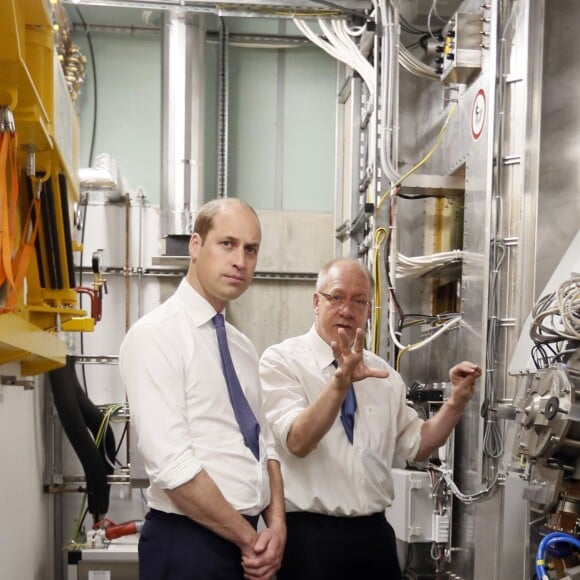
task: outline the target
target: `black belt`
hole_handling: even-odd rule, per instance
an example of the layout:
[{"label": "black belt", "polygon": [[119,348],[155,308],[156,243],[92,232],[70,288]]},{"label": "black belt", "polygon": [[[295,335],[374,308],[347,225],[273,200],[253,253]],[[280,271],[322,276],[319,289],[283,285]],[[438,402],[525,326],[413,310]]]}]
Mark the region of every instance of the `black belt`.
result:
[{"label": "black belt", "polygon": [[381,512],[358,516],[339,516],[329,515],[311,512],[287,512],[286,517],[288,524],[294,523],[308,525],[324,526],[329,527],[335,526],[341,528],[353,529],[366,527],[370,525],[380,524],[386,521],[385,513]]},{"label": "black belt", "polygon": [[[191,521],[195,523],[199,523],[193,520],[187,516],[181,514],[177,514],[154,509],[155,508],[150,508],[151,516],[159,518],[160,517],[168,519],[179,518],[183,518]],[[241,514],[255,530],[257,527],[258,521],[260,516],[251,516]]]}]

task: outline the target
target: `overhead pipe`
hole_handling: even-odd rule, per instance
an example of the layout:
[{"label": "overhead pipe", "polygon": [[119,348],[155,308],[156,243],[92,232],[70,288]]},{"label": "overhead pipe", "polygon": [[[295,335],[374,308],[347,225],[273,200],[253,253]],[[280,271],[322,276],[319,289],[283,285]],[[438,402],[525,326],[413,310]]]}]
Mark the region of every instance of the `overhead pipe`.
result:
[{"label": "overhead pipe", "polygon": [[228,187],[228,158],[229,96],[229,33],[224,18],[219,18],[218,66],[218,131],[217,138],[218,142],[217,147],[217,197],[227,197]]},{"label": "overhead pipe", "polygon": [[162,178],[160,202],[161,210],[161,237],[188,236],[192,233],[194,216],[203,199],[204,69],[204,55],[205,33],[203,16],[180,10],[172,10],[165,13],[163,25],[162,78]]}]

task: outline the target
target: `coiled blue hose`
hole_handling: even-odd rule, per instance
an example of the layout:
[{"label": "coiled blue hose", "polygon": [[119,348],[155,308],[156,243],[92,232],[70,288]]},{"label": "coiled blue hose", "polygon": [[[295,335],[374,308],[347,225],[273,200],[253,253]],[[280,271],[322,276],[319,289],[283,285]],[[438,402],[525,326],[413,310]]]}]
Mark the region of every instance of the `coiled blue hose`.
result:
[{"label": "coiled blue hose", "polygon": [[536,573],[539,580],[548,580],[547,570],[546,572],[544,557],[545,551],[554,544],[561,542],[565,542],[571,544],[580,550],[580,540],[573,536],[572,535],[560,532],[555,532],[547,535],[542,539],[538,547],[536,558]]}]

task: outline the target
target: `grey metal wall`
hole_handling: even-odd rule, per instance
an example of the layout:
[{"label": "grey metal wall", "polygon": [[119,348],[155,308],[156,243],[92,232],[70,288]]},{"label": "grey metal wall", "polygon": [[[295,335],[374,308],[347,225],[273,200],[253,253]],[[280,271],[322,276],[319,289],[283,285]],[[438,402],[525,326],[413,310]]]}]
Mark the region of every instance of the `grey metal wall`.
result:
[{"label": "grey metal wall", "polygon": [[[460,179],[460,190],[455,191],[457,203],[463,205],[463,238],[459,242],[464,254],[459,290],[463,326],[446,333],[426,348],[407,353],[401,360],[401,371],[408,385],[414,381],[435,382],[447,380],[448,370],[460,360],[472,360],[484,367],[487,320],[489,247],[493,169],[493,148],[496,44],[492,42],[483,53],[482,71],[476,80],[453,94],[443,88],[440,82],[420,80],[401,70],[400,150],[399,161],[405,165],[402,173],[417,163],[431,149],[451,107],[456,106],[440,146],[432,157],[419,171],[432,182],[454,176]],[[483,397],[481,387],[469,405],[456,435],[455,474],[457,485],[467,493],[483,487],[480,445],[482,430],[479,410]],[[398,201],[397,210],[399,248],[406,256],[434,253],[434,234],[429,219],[433,200]],[[461,578],[474,578],[474,559],[477,523],[475,506],[456,505],[453,514],[453,551],[451,555],[451,568]],[[425,312],[429,284],[423,280],[416,280],[397,284],[397,293],[404,312]],[[481,90],[485,95],[486,108],[483,131],[477,140],[472,136],[471,119],[476,96]],[[459,7],[462,12],[477,13],[481,11],[480,2],[466,1]],[[497,18],[497,6],[487,14],[492,20],[491,29]],[[413,338],[403,336],[406,344]],[[421,193],[420,189],[413,188],[412,193]],[[449,102],[450,96],[457,103]]]},{"label": "grey metal wall", "polygon": [[580,61],[575,51],[571,49],[577,40],[580,29],[580,4],[574,0],[552,0],[545,5],[544,50],[542,96],[538,214],[538,236],[535,285],[536,297],[541,292],[562,255],[578,231],[580,224]]},{"label": "grey metal wall", "polygon": [[[513,395],[514,382],[505,369],[529,311],[578,229],[580,213],[578,155],[580,151],[580,65],[572,47],[580,29],[580,3],[570,0],[489,3],[489,47],[484,53],[482,72],[471,85],[459,87],[457,109],[436,153],[420,171],[434,179],[455,174],[464,178],[464,210],[462,247],[464,254],[460,288],[463,325],[422,350],[405,354],[400,367],[407,383],[444,380],[448,368],[458,360],[471,359],[485,367],[489,311],[490,243],[495,237],[505,242],[506,256],[499,273],[497,308],[495,314],[500,322],[493,365],[494,387],[498,397]],[[454,505],[452,571],[460,578],[529,578],[527,555],[527,507],[521,495],[522,484],[517,477],[509,477],[500,490],[482,503]],[[401,86],[400,161],[409,169],[430,149],[446,115],[448,94],[439,84],[417,79],[402,71]],[[496,463],[483,455],[483,422],[479,415],[487,376],[482,376],[478,390],[456,434],[455,475],[457,484],[466,493],[482,489],[497,470]],[[398,201],[399,249],[406,255],[423,254],[433,241],[428,219],[431,201]],[[403,311],[423,312],[429,281],[397,283]],[[470,130],[474,98],[481,89],[486,93],[486,125],[480,138],[475,140]],[[481,3],[468,0],[462,3],[458,11],[480,13]]]}]

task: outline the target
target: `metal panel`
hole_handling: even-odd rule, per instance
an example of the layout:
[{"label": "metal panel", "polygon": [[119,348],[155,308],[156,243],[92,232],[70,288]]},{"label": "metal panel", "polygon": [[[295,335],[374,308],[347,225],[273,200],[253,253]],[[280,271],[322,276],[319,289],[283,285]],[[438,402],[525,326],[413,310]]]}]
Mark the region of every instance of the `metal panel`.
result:
[{"label": "metal panel", "polygon": [[[580,181],[579,167],[580,149],[580,103],[578,97],[580,89],[580,61],[571,47],[578,37],[580,17],[580,4],[573,0],[552,0],[546,3],[545,16],[541,122],[541,135],[539,159],[538,241],[536,258],[535,299],[547,282],[560,258],[579,229],[580,199],[578,188]],[[533,118],[537,124],[539,110]]]},{"label": "metal panel", "polygon": [[262,225],[262,241],[258,265],[258,270],[309,274],[311,279],[299,280],[295,277],[275,281],[266,279],[256,280],[244,295],[229,304],[228,311],[229,320],[249,336],[260,354],[267,346],[283,341],[286,337],[305,333],[314,321],[312,297],[315,285],[315,276],[322,264],[332,258],[333,245],[332,230],[332,215],[301,212],[282,212],[259,210],[258,214]]},{"label": "metal panel", "polygon": [[[439,147],[419,172],[430,176],[464,178],[463,191],[453,189],[458,203],[463,202],[463,238],[460,244],[464,256],[460,281],[460,306],[463,323],[461,327],[445,334],[425,348],[406,354],[402,360],[402,373],[407,383],[446,380],[448,369],[461,360],[472,360],[484,366],[488,311],[489,248],[492,200],[496,37],[492,34],[489,38],[489,47],[482,51],[482,72],[472,83],[449,90],[436,83],[429,83],[401,73],[401,124],[400,160],[406,170],[419,161],[431,148],[449,110],[449,98],[457,101],[457,110],[453,113]],[[481,454],[482,422],[478,411],[483,398],[483,379],[455,434],[456,444],[454,466],[456,484],[465,492],[483,489]],[[453,511],[451,568],[458,578],[476,578],[474,564],[476,548],[487,554],[489,579],[489,558],[497,546],[497,530],[486,530],[488,550],[481,546],[478,512],[475,505],[457,504]],[[420,207],[418,200],[398,204],[398,226],[399,246],[406,255],[433,253],[433,232],[429,225],[429,204]],[[412,281],[398,286],[404,312],[425,312],[425,305],[430,289],[425,281]],[[474,129],[474,111],[484,96],[485,108],[481,126],[476,135]],[[480,2],[466,1],[459,8],[464,13],[481,13]],[[479,508],[493,515],[498,513],[497,500],[488,500]],[[497,8],[494,4],[485,16],[491,20],[488,30],[496,30]]]}]

